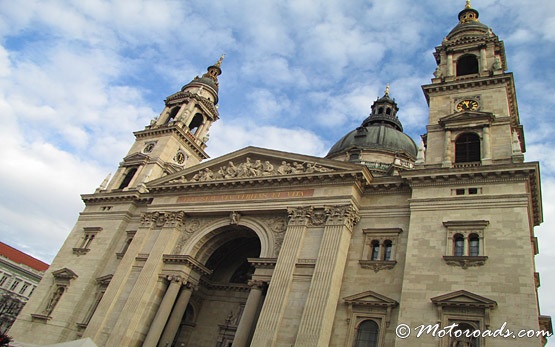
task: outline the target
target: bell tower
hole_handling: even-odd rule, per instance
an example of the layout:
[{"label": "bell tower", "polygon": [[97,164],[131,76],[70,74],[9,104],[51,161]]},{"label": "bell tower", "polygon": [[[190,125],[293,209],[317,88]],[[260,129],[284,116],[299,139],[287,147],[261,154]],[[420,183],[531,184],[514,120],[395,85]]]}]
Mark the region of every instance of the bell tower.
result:
[{"label": "bell tower", "polygon": [[470,0],[466,0],[466,7],[458,15],[459,22],[444,39],[440,46],[435,48],[434,56],[437,64],[432,83],[422,87],[429,106],[429,119],[427,127],[427,134],[423,136],[426,158],[418,163],[430,167],[465,167],[522,162],[525,149],[523,129],[520,124],[513,75],[508,71],[503,41],[487,26],[479,21],[479,12],[471,7]]},{"label": "bell tower", "polygon": [[167,97],[165,101],[165,107],[159,116],[151,120],[145,129],[134,133],[136,139],[127,155],[123,160],[111,181],[107,186],[103,185],[100,189],[116,190],[120,189],[125,190],[138,187],[145,182],[167,175],[197,164],[208,157],[204,150],[209,137],[209,131],[211,124],[219,119],[217,106],[218,100],[218,77],[221,73],[222,56],[217,63],[207,68],[207,72],[200,77],[196,77],[190,82],[182,87],[180,91]]}]

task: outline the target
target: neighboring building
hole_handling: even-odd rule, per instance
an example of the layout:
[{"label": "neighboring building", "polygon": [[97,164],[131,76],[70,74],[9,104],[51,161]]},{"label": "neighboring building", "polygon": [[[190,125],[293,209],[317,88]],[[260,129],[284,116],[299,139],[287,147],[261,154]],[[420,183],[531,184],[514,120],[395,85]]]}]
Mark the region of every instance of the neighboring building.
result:
[{"label": "neighboring building", "polygon": [[0,334],[8,330],[23,307],[36,288],[49,265],[0,241]]},{"label": "neighboring building", "polygon": [[95,193],[81,196],[87,205],[34,295],[10,331],[18,342],[45,344],[90,337],[98,346],[338,346],[461,346],[516,347],[544,345],[545,338],[482,338],[414,336],[404,339],[396,336],[396,327],[402,323],[412,327],[439,322],[443,328],[456,322],[461,330],[480,331],[505,327],[512,330],[551,330],[551,318],[540,314],[537,291],[540,281],[533,262],[538,250],[534,227],[543,221],[538,162],[524,162],[525,140],[519,116],[512,72],[508,72],[504,44],[492,30],[478,21],[478,12],[466,4],[457,24],[433,53],[438,65],[431,83],[422,87],[429,106],[429,123],[420,149],[403,131],[396,104],[387,87],[384,96],[373,103],[370,116],[333,146],[325,158],[248,147],[209,161],[205,151],[208,129],[219,117],[217,106],[221,60],[167,99],[161,115],[135,134],[136,140],[111,181],[101,186]]}]

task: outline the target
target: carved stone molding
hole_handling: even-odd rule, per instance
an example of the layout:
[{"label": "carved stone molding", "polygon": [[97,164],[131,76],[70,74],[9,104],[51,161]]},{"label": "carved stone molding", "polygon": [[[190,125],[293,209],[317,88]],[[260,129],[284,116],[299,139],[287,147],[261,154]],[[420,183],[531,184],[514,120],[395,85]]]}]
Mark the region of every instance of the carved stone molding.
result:
[{"label": "carved stone molding", "polygon": [[87,248],[83,248],[77,247],[79,248],[73,248],[73,254],[79,255],[78,256],[87,254],[87,253],[91,250]]},{"label": "carved stone molding", "polygon": [[263,289],[266,284],[264,281],[256,280],[249,280],[247,284],[248,284],[249,287],[254,288],[252,287],[257,287],[259,289]]},{"label": "carved stone molding", "polygon": [[311,217],[313,209],[313,207],[309,206],[308,207],[304,207],[288,208],[289,222],[290,225],[306,225]]},{"label": "carved stone molding", "polygon": [[480,266],[484,265],[488,257],[486,256],[444,256],[443,258],[447,265],[455,266],[459,266],[466,270],[469,267],[473,267]]},{"label": "carved stone molding", "polygon": [[189,180],[185,175],[169,182],[172,183],[201,182],[239,178],[264,177],[315,173],[332,172],[334,170],[315,163],[299,162],[293,162],[283,161],[279,163],[266,160],[264,162],[260,159],[253,160],[247,156],[243,162],[236,164],[230,160],[227,165],[224,165],[217,169],[205,168],[197,172]]},{"label": "carved stone molding", "polygon": [[358,212],[353,205],[344,205],[342,206],[332,206],[326,208],[326,212],[328,216],[327,223],[329,225],[345,225],[351,229],[354,227],[354,226],[360,219]]},{"label": "carved stone molding", "polygon": [[325,224],[327,220],[328,216],[326,209],[315,209],[311,215],[310,218],[310,224],[314,226],[319,226]]},{"label": "carved stone molding", "polygon": [[159,227],[181,227],[185,220],[185,213],[182,211],[177,211],[161,212],[157,211],[155,212],[146,212],[142,214],[141,219],[141,226],[146,227],[150,227],[154,226]]},{"label": "carved stone molding", "polygon": [[360,264],[362,268],[369,269],[373,269],[376,273],[380,271],[381,270],[389,270],[394,268],[397,262],[398,261],[373,260],[359,260],[359,264]]}]

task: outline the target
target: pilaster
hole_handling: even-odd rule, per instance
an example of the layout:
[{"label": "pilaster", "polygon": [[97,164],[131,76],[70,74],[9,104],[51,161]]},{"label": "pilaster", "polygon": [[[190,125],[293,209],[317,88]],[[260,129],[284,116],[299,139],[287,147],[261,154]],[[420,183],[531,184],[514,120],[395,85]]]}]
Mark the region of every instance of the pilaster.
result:
[{"label": "pilaster", "polygon": [[325,346],[329,344],[330,337],[341,286],[341,281],[345,267],[352,230],[354,225],[359,219],[356,209],[351,205],[330,207],[326,209],[327,217],[324,233],[306,303],[301,320],[295,346]]},{"label": "pilaster", "polygon": [[293,279],[293,273],[296,261],[303,242],[310,216],[312,212],[312,207],[299,207],[288,209],[289,221],[279,256],[271,280],[268,291],[251,345],[254,346],[275,346],[277,334],[287,301]]}]

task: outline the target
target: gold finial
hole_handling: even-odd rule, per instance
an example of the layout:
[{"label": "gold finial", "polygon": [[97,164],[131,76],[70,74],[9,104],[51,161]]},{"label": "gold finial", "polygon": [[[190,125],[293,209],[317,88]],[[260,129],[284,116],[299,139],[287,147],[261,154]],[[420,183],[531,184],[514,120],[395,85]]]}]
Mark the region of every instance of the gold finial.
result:
[{"label": "gold finial", "polygon": [[389,82],[386,86],[385,92],[385,96],[389,96],[389,92],[390,88]]},{"label": "gold finial", "polygon": [[221,67],[221,64],[225,56],[225,54],[222,54],[222,55],[219,59],[217,63],[216,62],[215,66],[220,67]]},{"label": "gold finial", "polygon": [[466,0],[466,1],[465,9],[469,9],[472,8],[470,2],[470,0]]}]

